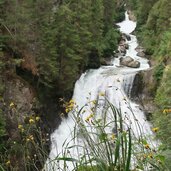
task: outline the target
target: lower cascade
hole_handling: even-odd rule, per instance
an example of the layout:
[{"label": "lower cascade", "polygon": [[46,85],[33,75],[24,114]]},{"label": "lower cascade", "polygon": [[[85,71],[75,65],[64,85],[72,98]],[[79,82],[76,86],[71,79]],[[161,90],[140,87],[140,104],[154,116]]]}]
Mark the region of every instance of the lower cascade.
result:
[{"label": "lower cascade", "polygon": [[[135,49],[138,45],[136,37],[130,33],[133,32],[136,26],[136,22],[129,20],[127,11],[125,15],[125,20],[117,25],[120,26],[120,31],[130,36],[130,40],[125,41],[129,46],[124,57],[131,56],[135,60],[140,62],[140,68],[132,68],[120,65],[119,58],[114,58],[112,62],[113,66],[103,66],[98,69],[92,70],[92,69],[87,71],[81,75],[80,79],[76,82],[73,97],[74,104],[76,104],[76,110],[81,111],[79,118],[84,124],[84,129],[89,132],[94,133],[94,136],[88,138],[96,142],[97,138],[98,131],[93,127],[90,126],[94,124],[92,118],[90,117],[95,117],[95,120],[100,122],[109,123],[108,125],[103,128],[105,132],[112,136],[113,135],[118,136],[117,134],[118,128],[128,132],[131,127],[131,132],[137,139],[142,135],[149,137],[153,135],[150,123],[147,122],[144,114],[139,105],[131,101],[130,99],[134,78],[137,73],[142,70],[145,70],[149,68],[148,60],[137,56],[137,53]],[[86,156],[85,150],[88,154],[93,147],[88,148],[91,144],[87,144],[83,141],[87,138],[83,133],[79,126],[79,120],[77,124],[73,117],[73,112],[68,113],[68,118],[64,118],[60,126],[52,133],[51,138],[51,151],[44,167],[44,170],[49,171],[58,171],[66,170],[71,171],[76,167],[74,164],[74,160],[81,160],[82,156]],[[118,116],[123,120],[123,128],[115,122],[110,123],[115,116],[112,114],[111,109],[107,109],[109,105],[108,102],[117,108],[116,113],[119,111],[122,115]],[[106,148],[104,143],[101,144],[98,150],[102,150],[103,156],[99,156],[99,158],[107,158],[106,154],[103,150]],[[92,115],[91,114],[91,110],[96,112],[95,116]],[[132,163],[137,161],[131,158]],[[87,145],[86,149],[81,148]],[[67,160],[64,162],[64,155]],[[116,158],[112,155],[111,158]],[[94,162],[95,165],[98,162]],[[81,108],[84,106],[84,109]],[[115,146],[116,144],[112,145]]]}]

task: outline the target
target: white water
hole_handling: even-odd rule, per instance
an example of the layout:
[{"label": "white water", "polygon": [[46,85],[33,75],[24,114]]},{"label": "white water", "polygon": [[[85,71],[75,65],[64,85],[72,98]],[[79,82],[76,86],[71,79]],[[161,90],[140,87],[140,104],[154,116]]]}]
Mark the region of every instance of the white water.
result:
[{"label": "white water", "polygon": [[[149,67],[148,60],[138,57],[135,49],[138,45],[137,41],[136,36],[129,34],[134,30],[136,26],[136,22],[130,21],[126,12],[126,18],[124,22],[118,23],[121,32],[131,35],[131,40],[126,42],[129,44],[129,48],[127,51],[126,56],[130,56],[137,60],[141,63],[140,68],[135,69],[126,67],[119,67],[119,59],[113,59],[113,66],[107,66],[94,70],[90,70],[83,74],[77,82],[76,81],[73,97],[76,103],[80,108],[86,104],[88,100],[96,100],[99,96],[97,95],[101,92],[104,92],[109,101],[115,106],[119,108],[120,107],[123,114],[123,117],[127,118],[127,124],[130,125],[133,130],[135,135],[137,136],[141,133],[137,130],[137,126],[135,122],[135,118],[140,123],[143,129],[143,134],[151,134],[150,124],[146,120],[146,119],[142,110],[140,110],[139,105],[133,102],[131,102],[127,95],[128,94],[129,96],[134,78],[134,77],[138,71],[148,69]],[[60,170],[62,171],[63,163],[62,161],[58,162],[49,162],[57,157],[62,157],[63,150],[63,146],[64,142],[70,146],[77,144],[80,145],[81,143],[81,138],[78,138],[76,142],[71,141],[74,127],[75,123],[72,119],[71,114],[69,114],[68,118],[63,120],[59,128],[52,133],[51,138],[52,143],[49,158],[46,163],[45,168],[46,171],[56,171]],[[68,156],[72,155],[71,156],[75,158],[79,158],[79,153],[77,148],[71,148]],[[71,162],[66,165],[68,165],[68,171],[71,171],[73,168]],[[83,117],[83,121],[90,114],[86,111]],[[98,118],[101,118],[101,112],[99,112]],[[134,114],[134,116],[130,109],[131,108]],[[112,132],[112,130],[110,129],[107,131]],[[110,116],[107,118],[110,119]],[[87,124],[85,121],[85,125]]]}]

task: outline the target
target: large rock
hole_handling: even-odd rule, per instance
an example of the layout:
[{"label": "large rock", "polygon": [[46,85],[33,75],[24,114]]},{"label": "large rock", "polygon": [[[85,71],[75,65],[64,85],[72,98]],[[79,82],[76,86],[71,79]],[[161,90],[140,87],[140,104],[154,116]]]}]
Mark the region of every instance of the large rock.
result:
[{"label": "large rock", "polygon": [[122,37],[126,39],[128,40],[126,41],[130,41],[131,40],[131,36],[127,34],[123,33]]},{"label": "large rock", "polygon": [[143,52],[139,52],[138,51],[137,56],[145,58],[143,57],[145,57],[145,53],[142,51]]},{"label": "large rock", "polygon": [[140,66],[140,62],[135,60],[129,56],[125,57],[126,58],[122,57],[120,59],[120,65],[121,65],[134,68],[139,68]]},{"label": "large rock", "polygon": [[119,51],[124,54],[126,54],[126,49],[124,45],[120,45],[119,47]]},{"label": "large rock", "polygon": [[138,61],[134,61],[136,60],[133,61],[127,64],[129,65],[126,66],[134,68],[139,68],[140,66],[140,62]]},{"label": "large rock", "polygon": [[145,49],[141,46],[139,45],[134,49],[138,52],[145,52]]}]

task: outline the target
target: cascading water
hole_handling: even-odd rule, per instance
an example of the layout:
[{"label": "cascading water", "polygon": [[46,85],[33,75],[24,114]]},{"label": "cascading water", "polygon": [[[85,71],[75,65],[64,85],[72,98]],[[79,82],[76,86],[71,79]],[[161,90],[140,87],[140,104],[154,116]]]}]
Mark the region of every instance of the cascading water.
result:
[{"label": "cascading water", "polygon": [[[126,56],[130,56],[140,62],[140,68],[136,68],[121,67],[119,63],[119,59],[115,58],[113,61],[113,66],[104,66],[96,70],[89,70],[81,76],[79,80],[76,82],[73,97],[74,100],[78,106],[80,108],[86,104],[89,97],[89,101],[97,100],[99,92],[104,92],[106,96],[111,103],[118,108],[121,108],[122,113],[124,113],[124,117],[128,117],[128,124],[131,124],[131,128],[134,130],[134,134],[138,136],[139,134],[135,121],[135,119],[140,122],[143,128],[141,133],[148,134],[152,134],[150,128],[150,124],[146,122],[146,119],[143,113],[140,109],[138,105],[130,101],[129,98],[133,82],[135,76],[138,71],[148,69],[149,67],[148,60],[138,57],[135,49],[138,45],[137,41],[136,36],[130,34],[134,30],[136,26],[136,22],[131,21],[128,19],[128,15],[126,12],[126,17],[124,21],[118,24],[120,27],[120,31],[129,35],[131,40],[127,41],[129,48],[126,53]],[[69,113],[68,119],[64,119],[58,129],[54,131],[51,136],[51,142],[52,142],[50,154],[45,166],[45,171],[55,171],[62,170],[63,162],[52,162],[57,156],[62,158],[61,154],[63,153],[63,144],[69,143],[70,146],[77,144],[77,145],[81,144],[81,134],[78,138],[76,142],[71,141],[73,135],[73,131],[75,123]],[[69,154],[75,158],[79,158],[79,153],[77,148],[72,148]],[[74,167],[68,163],[68,170],[71,171]],[[89,114],[85,112],[86,113],[82,116],[84,121]],[[131,112],[130,107],[134,114],[133,116]],[[102,117],[99,113],[99,118]],[[129,102],[129,107],[127,106]],[[127,104],[125,100],[128,102]],[[108,131],[112,131],[112,129]]]}]

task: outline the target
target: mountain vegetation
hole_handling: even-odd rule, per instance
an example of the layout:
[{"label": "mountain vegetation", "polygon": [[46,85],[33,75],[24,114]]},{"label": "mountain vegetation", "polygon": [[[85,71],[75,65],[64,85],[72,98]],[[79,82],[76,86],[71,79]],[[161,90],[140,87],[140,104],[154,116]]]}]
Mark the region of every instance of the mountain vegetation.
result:
[{"label": "mountain vegetation", "polygon": [[[98,68],[103,60],[112,56],[117,47],[120,38],[120,34],[117,29],[115,23],[121,21],[124,17],[124,5],[134,13],[137,19],[137,27],[135,32],[139,41],[146,50],[144,51],[152,63],[154,83],[150,85],[150,89],[156,109],[152,114],[152,121],[154,125],[158,130],[156,134],[162,143],[161,149],[166,159],[167,167],[171,168],[170,160],[171,160],[171,93],[171,4],[170,0],[88,0],[29,0],[25,1],[17,0],[0,0],[0,86],[0,163],[4,163],[3,167],[7,170],[21,170],[23,167],[23,154],[21,148],[26,149],[28,155],[34,154],[38,147],[34,148],[29,146],[27,141],[33,141],[32,135],[38,137],[38,135],[34,128],[43,129],[41,136],[43,139],[43,148],[47,149],[47,144],[44,140],[49,138],[44,135],[50,128],[60,122],[59,112],[66,114],[64,109],[60,102],[62,98],[67,99],[71,98],[74,85],[75,82],[86,69],[94,68]],[[35,168],[39,169],[43,167],[42,163],[29,162],[24,167],[24,171]],[[40,143],[39,138],[35,138],[33,142]],[[21,141],[23,137],[22,147],[16,143]],[[40,153],[44,160],[47,156]],[[56,117],[58,121],[54,122]],[[29,131],[23,132],[28,129]]]},{"label": "mountain vegetation", "polygon": [[128,5],[134,12],[137,18],[138,26],[136,31],[138,35],[140,41],[146,50],[146,54],[150,55],[149,57],[152,63],[154,68],[153,73],[154,78],[156,81],[156,85],[153,85],[154,97],[154,102],[157,107],[156,111],[153,114],[153,121],[155,126],[159,128],[157,135],[164,145],[163,148],[165,154],[168,161],[169,168],[171,169],[170,161],[171,151],[171,133],[170,129],[171,123],[171,2],[168,0],[137,0],[128,0]]},{"label": "mountain vegetation", "polygon": [[[12,166],[14,170],[23,168],[22,161],[23,155],[17,152],[20,148],[13,150],[13,144],[21,135],[18,126],[28,122],[24,118],[37,116],[37,114],[42,117],[42,122],[41,127],[46,127],[49,131],[49,127],[54,127],[60,122],[59,112],[64,111],[60,103],[60,99],[64,98],[68,99],[71,98],[74,84],[82,72],[90,68],[98,68],[104,58],[108,58],[112,56],[114,50],[116,50],[120,35],[115,25],[116,22],[121,21],[124,17],[123,1],[119,0],[38,0],[39,1],[31,0],[26,1],[14,0],[0,0],[0,65],[0,155],[6,154],[6,161],[11,160]],[[41,167],[38,162],[35,167]],[[0,158],[0,163],[3,163],[2,158]],[[51,123],[57,119],[54,124]],[[25,166],[26,168],[31,166]]]}]

